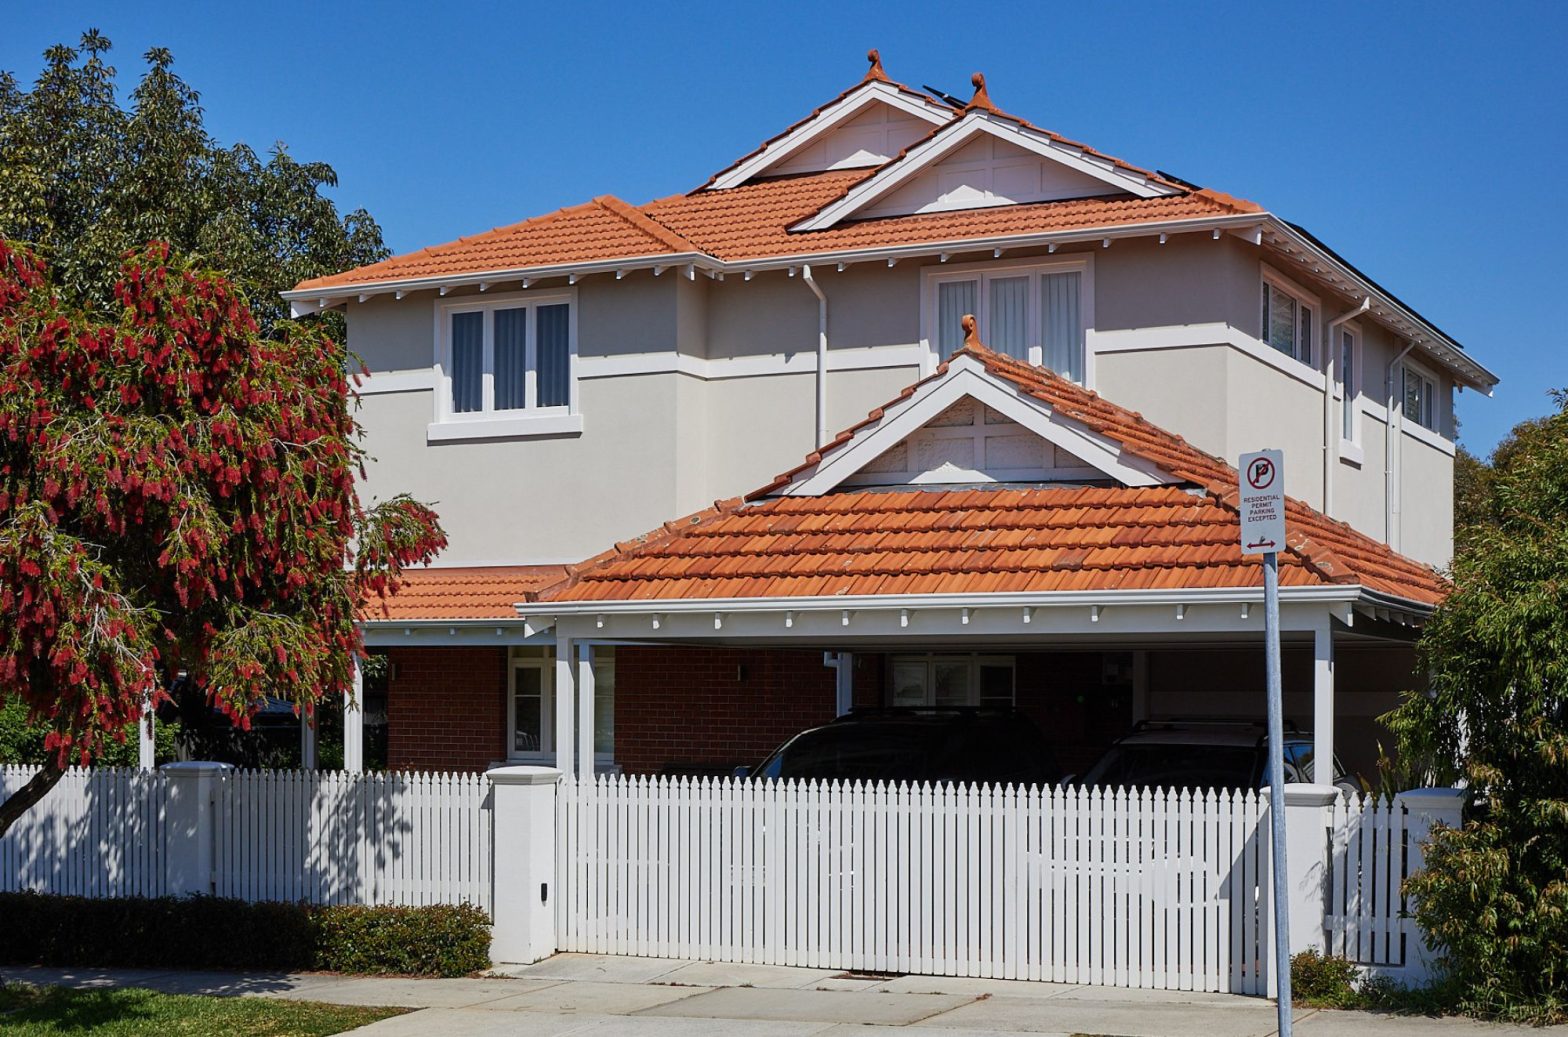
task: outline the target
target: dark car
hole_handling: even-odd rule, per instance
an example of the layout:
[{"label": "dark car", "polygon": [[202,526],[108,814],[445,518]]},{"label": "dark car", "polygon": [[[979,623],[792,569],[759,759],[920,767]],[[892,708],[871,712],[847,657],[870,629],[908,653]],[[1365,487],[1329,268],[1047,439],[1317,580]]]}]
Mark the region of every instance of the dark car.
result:
[{"label": "dark car", "polygon": [[1057,784],[1062,775],[1054,755],[1033,722],[1015,710],[999,708],[859,708],[825,725],[796,734],[754,768],[739,768],[736,773],[759,778],[915,782],[950,782],[1031,785]]},{"label": "dark car", "polygon": [[[1244,722],[1170,720],[1140,722],[1131,733],[1118,740],[1074,783],[1089,787],[1140,787],[1226,789],[1257,789],[1267,782],[1267,736],[1263,725]],[[1313,737],[1309,734],[1287,727],[1284,743],[1285,782],[1312,782]],[[1335,760],[1333,784],[1350,791],[1359,791],[1359,786]]]}]

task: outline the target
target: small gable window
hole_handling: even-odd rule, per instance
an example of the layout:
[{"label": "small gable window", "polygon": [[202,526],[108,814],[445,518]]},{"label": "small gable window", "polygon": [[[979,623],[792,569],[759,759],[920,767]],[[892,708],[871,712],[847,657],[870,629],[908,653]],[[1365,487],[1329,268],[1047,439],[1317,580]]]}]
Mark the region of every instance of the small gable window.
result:
[{"label": "small gable window", "polygon": [[452,300],[437,306],[437,411],[430,437],[447,438],[575,430],[564,426],[556,430],[538,427],[538,419],[575,418],[575,325],[571,292],[560,292]]},{"label": "small gable window", "polygon": [[1309,366],[1313,363],[1312,341],[1316,303],[1282,278],[1265,271],[1262,287],[1261,337],[1273,348]]},{"label": "small gable window", "polygon": [[962,317],[967,313],[976,315],[981,340],[993,350],[1047,368],[1081,383],[1085,380],[1085,338],[1089,305],[1089,271],[1086,259],[1046,264],[1007,264],[985,267],[938,268],[927,272],[926,311],[926,338],[938,356],[947,357],[963,345]]}]

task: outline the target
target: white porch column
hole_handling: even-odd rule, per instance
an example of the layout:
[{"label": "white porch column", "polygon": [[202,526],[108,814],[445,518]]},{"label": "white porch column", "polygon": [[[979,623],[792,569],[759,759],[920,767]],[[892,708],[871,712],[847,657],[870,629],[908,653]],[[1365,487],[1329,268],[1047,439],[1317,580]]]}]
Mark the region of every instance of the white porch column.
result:
[{"label": "white porch column", "polygon": [[555,912],[556,800],[560,770],[537,766],[502,766],[485,772],[492,783],[493,851],[497,866],[493,872],[491,959],[498,963],[533,963],[556,952]]},{"label": "white porch column", "polygon": [[574,643],[571,638],[557,633],[554,674],[554,746],[557,769],[564,775],[573,775],[574,744],[575,676]]},{"label": "white porch column", "polygon": [[145,695],[142,702],[141,716],[137,726],[138,736],[138,769],[143,770],[152,770],[156,766],[154,730],[155,718],[150,695]]},{"label": "white porch column", "polygon": [[352,672],[352,688],[344,697],[343,708],[343,768],[346,773],[361,773],[364,767],[363,702],[363,672],[358,658],[354,656],[351,660]]},{"label": "white porch column", "polygon": [[836,684],[836,715],[844,716],[852,710],[854,703],[854,654],[850,652],[837,652],[835,666]]},{"label": "white porch column", "polygon": [[1313,710],[1313,783],[1320,785],[1332,785],[1334,781],[1334,740],[1335,710],[1332,618],[1325,613],[1314,627]]},{"label": "white porch column", "polygon": [[595,769],[595,680],[593,671],[594,647],[591,643],[583,643],[578,646],[577,674],[578,684],[578,732],[577,751],[578,779],[583,782],[592,782]]},{"label": "white porch column", "polygon": [[317,732],[313,717],[307,716],[302,707],[299,718],[301,726],[300,732],[301,738],[301,768],[305,770],[312,770],[317,769]]}]

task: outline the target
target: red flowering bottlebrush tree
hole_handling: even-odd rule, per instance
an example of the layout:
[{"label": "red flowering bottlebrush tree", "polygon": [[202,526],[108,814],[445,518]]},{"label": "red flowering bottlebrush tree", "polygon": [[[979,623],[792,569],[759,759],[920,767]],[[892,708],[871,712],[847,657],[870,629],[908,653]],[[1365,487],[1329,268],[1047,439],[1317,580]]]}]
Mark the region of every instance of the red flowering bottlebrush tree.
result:
[{"label": "red flowering bottlebrush tree", "polygon": [[89,762],[106,744],[133,736],[145,702],[158,700],[169,677],[183,670],[235,724],[244,728],[266,695],[291,700],[303,714],[351,689],[353,656],[361,650],[355,606],[389,590],[403,566],[428,561],[446,542],[431,510],[404,496],[363,508],[353,486],[362,461],[343,348],[318,330],[287,323],[263,338],[242,296],[220,276],[171,259],[168,246],[156,243],[126,259],[114,291],[120,312],[108,316],[71,310],[50,287],[46,266],[23,248],[0,241],[0,701],[17,696],[47,731],[48,763],[0,806],[0,835],[58,781],[66,766]]}]

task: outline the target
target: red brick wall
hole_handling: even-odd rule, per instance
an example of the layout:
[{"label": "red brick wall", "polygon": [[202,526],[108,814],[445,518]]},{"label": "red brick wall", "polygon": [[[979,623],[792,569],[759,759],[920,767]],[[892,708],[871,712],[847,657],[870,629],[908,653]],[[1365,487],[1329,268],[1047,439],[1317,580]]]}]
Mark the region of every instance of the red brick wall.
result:
[{"label": "red brick wall", "polygon": [[[627,773],[658,773],[667,769],[707,769],[718,771],[739,764],[756,764],[793,733],[831,720],[835,712],[835,673],[824,665],[821,650],[619,646],[616,651],[615,756]],[[874,679],[872,667],[857,665],[857,684]]]},{"label": "red brick wall", "polygon": [[388,733],[388,766],[393,770],[480,771],[505,758],[506,694],[506,649],[494,647],[443,647],[439,648],[394,648],[386,652],[395,670],[387,689]]}]

